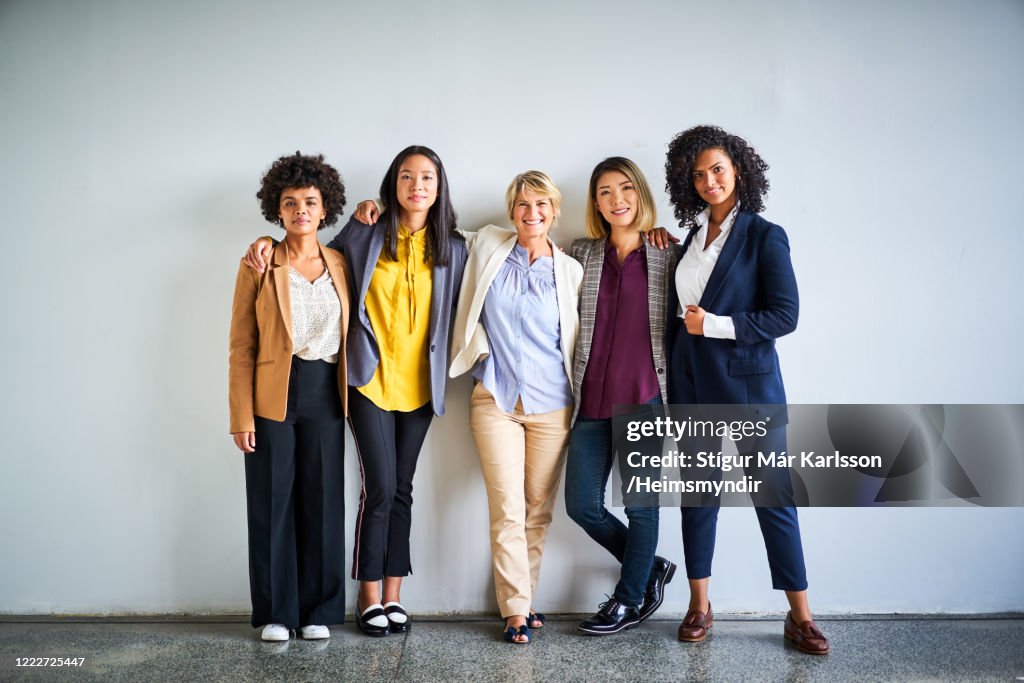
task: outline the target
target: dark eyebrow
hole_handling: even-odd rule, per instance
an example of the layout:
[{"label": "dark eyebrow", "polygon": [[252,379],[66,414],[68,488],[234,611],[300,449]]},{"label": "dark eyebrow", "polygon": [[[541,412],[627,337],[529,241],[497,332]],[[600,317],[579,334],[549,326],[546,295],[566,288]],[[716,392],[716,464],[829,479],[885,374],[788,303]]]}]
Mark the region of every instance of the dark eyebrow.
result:
[{"label": "dark eyebrow", "polygon": [[702,171],[724,165],[725,160],[718,160],[704,168],[699,168],[695,166],[693,168],[693,172],[697,172]]}]

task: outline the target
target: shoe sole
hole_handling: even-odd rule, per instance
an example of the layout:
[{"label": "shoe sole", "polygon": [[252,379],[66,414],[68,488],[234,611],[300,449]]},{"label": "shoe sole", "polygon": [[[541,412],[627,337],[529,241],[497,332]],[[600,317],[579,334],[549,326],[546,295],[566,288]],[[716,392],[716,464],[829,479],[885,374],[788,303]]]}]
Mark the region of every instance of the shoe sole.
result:
[{"label": "shoe sole", "polygon": [[713,626],[713,618],[710,623],[705,626],[705,631],[704,635],[698,638],[688,638],[681,636],[677,635],[678,640],[681,642],[695,643],[704,641],[708,636]]},{"label": "shoe sole", "polygon": [[693,643],[705,641],[710,631],[710,628],[707,628],[705,634],[698,638],[686,638],[678,635],[678,640],[681,642]]},{"label": "shoe sole", "polygon": [[302,640],[322,640],[329,639],[330,635],[322,635],[310,636],[302,635]]},{"label": "shoe sole", "polygon": [[371,637],[384,637],[390,634],[391,632],[389,628],[386,628],[380,631],[371,631],[367,630],[360,625],[360,631],[365,635]]},{"label": "shoe sole", "polygon": [[652,607],[643,615],[639,616],[638,623],[641,623],[654,614],[661,606],[664,600],[664,586],[667,586],[671,581],[674,576],[676,570],[676,566],[674,563],[670,563],[663,586],[661,597],[656,604]]},{"label": "shoe sole", "polygon": [[290,634],[283,637],[265,637],[261,636],[261,642],[287,642],[290,638]]},{"label": "shoe sole", "polygon": [[606,635],[611,635],[622,631],[631,629],[637,626],[641,622],[637,621],[638,622],[632,622],[626,625],[621,626],[614,630],[607,630],[597,631],[589,630],[580,626],[577,627],[580,632],[590,635],[595,635],[599,636]]}]

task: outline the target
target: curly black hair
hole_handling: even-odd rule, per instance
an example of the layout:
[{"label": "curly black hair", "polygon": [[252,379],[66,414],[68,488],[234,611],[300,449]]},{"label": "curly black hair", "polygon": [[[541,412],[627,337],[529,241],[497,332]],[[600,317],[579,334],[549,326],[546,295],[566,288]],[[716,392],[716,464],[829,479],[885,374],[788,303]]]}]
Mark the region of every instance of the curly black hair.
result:
[{"label": "curly black hair", "polygon": [[260,189],[255,196],[260,200],[261,210],[267,221],[280,225],[280,198],[285,189],[315,187],[320,191],[326,216],[318,229],[322,229],[337,222],[346,202],[344,185],[341,176],[335,168],[326,162],[323,155],[307,156],[296,150],[295,155],[279,157],[271,166],[263,176]]},{"label": "curly black hair", "polygon": [[742,210],[758,213],[764,210],[764,197],[771,187],[765,175],[769,166],[745,140],[716,126],[702,125],[691,128],[676,135],[669,144],[665,168],[666,172],[666,189],[674,206],[674,213],[683,228],[691,225],[698,214],[708,206],[694,188],[693,168],[698,156],[707,149],[716,148],[723,150],[732,162],[736,170],[736,190]]}]

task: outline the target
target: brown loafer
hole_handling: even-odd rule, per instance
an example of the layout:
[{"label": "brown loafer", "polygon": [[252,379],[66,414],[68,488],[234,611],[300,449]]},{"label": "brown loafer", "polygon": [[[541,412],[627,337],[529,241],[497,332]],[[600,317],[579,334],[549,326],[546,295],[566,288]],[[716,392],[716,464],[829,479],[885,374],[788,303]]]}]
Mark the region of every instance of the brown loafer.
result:
[{"label": "brown loafer", "polygon": [[784,637],[793,642],[799,650],[805,653],[817,655],[829,654],[829,641],[811,620],[805,621],[798,625],[794,622],[791,612],[787,614],[784,626]]},{"label": "brown loafer", "polygon": [[694,609],[689,610],[678,629],[678,640],[685,642],[698,642],[704,640],[713,624],[713,615],[710,604],[706,614]]}]

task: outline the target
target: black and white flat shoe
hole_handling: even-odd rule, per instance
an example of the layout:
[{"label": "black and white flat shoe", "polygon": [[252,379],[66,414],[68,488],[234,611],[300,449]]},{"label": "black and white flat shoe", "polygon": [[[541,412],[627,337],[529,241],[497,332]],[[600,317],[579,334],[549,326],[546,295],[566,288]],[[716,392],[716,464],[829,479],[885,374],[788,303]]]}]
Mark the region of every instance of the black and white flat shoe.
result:
[{"label": "black and white flat shoe", "polygon": [[372,637],[378,637],[387,636],[390,632],[390,622],[381,603],[374,603],[357,615],[357,623],[361,631],[365,634]]},{"label": "black and white flat shoe", "polygon": [[388,602],[383,605],[384,611],[389,622],[390,631],[393,633],[403,633],[408,632],[411,628],[411,621],[407,612],[398,602]]}]

